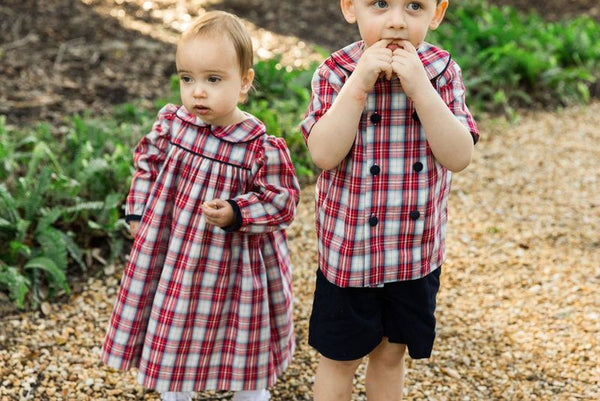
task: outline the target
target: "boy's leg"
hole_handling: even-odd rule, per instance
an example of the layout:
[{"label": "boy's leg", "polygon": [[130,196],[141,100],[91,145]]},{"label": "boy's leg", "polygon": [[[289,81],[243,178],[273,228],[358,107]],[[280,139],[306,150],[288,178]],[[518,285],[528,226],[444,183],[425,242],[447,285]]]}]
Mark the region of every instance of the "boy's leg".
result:
[{"label": "boy's leg", "polygon": [[348,361],[337,361],[321,356],[317,369],[315,378],[315,382],[313,391],[314,395],[314,401],[350,401],[352,393],[354,373],[363,359]]},{"label": "boy's leg", "polygon": [[382,341],[369,355],[366,377],[366,387],[367,399],[371,400],[386,401],[397,401],[401,400],[404,386],[404,362],[406,350],[406,345],[402,344],[390,343],[385,336]]}]

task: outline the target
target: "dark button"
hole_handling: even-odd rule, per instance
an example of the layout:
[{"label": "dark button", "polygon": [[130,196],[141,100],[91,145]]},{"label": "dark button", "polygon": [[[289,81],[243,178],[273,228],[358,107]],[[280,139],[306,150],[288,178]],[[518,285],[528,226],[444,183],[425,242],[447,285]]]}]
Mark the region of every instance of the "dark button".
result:
[{"label": "dark button", "polygon": [[412,116],[413,120],[417,122],[421,122],[420,121],[419,117],[416,111],[413,111]]},{"label": "dark button", "polygon": [[373,227],[377,225],[378,223],[378,219],[375,215],[371,215],[371,217],[369,219],[369,225]]},{"label": "dark button", "polygon": [[413,169],[417,172],[418,172],[422,171],[424,166],[423,165],[421,162],[417,162],[413,164]]},{"label": "dark button", "polygon": [[380,114],[376,113],[373,113],[370,118],[371,122],[374,124],[376,124],[380,122],[382,118]]},{"label": "dark button", "polygon": [[411,220],[417,220],[420,216],[420,212],[418,211],[411,211],[409,215]]},{"label": "dark button", "polygon": [[370,167],[370,173],[373,175],[377,175],[379,174],[381,170],[379,166],[376,164],[375,164]]}]

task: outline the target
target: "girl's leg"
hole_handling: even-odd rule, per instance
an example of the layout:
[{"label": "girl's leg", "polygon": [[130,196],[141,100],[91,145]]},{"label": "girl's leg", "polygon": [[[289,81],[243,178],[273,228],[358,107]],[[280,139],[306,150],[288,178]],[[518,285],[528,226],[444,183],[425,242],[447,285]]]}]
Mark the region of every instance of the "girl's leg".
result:
[{"label": "girl's leg", "polygon": [[164,401],[191,401],[193,396],[193,392],[164,392],[166,393],[161,393],[161,400]]},{"label": "girl's leg", "polygon": [[314,401],[351,401],[354,374],[363,359],[359,359],[350,361],[337,361],[321,356],[317,369],[315,377],[314,392]]},{"label": "girl's leg", "polygon": [[259,390],[252,390],[240,391],[236,392],[231,401],[267,401],[270,399],[270,395],[269,391],[265,389]]},{"label": "girl's leg", "polygon": [[385,336],[382,341],[369,355],[366,377],[366,391],[368,400],[391,401],[397,401],[401,400],[404,386],[404,361],[406,349],[406,345],[402,344],[390,343]]}]

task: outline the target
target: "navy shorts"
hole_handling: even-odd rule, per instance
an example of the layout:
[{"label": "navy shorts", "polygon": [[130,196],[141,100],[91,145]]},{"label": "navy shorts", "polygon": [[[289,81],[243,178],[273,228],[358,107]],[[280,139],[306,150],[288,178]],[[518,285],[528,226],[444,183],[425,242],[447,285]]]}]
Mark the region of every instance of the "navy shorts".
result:
[{"label": "navy shorts", "polygon": [[309,328],[309,344],[325,357],[335,360],[344,361],[359,359],[367,355],[377,347],[385,336],[392,343],[406,344],[410,357],[414,359],[429,358],[431,354],[435,337],[435,321],[436,296],[439,289],[441,267],[424,277],[416,280],[388,283],[381,287],[374,288],[338,287],[328,281],[320,270],[318,270],[312,311]]}]

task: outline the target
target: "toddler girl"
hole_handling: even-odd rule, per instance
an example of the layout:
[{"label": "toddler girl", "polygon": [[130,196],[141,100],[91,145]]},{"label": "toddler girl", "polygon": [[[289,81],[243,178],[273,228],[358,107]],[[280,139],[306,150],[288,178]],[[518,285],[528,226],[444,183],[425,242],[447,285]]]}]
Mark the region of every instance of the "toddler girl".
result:
[{"label": "toddler girl", "polygon": [[291,270],[285,228],[294,218],[299,197],[299,186],[285,141],[268,135],[262,122],[238,108],[238,101],[244,100],[253,82],[252,42],[239,18],[224,12],[208,12],[183,34],[177,46],[176,62],[180,83],[181,106],[167,105],[159,113],[152,130],[136,147],[134,159],[136,168],[126,205],[126,218],[135,236],[130,258],[125,270],[103,348],[102,359],[109,366],[123,370],[138,368],[138,381],[146,387],[160,392],[163,400],[190,400],[195,390],[236,390],[235,400],[269,400],[268,388],[290,363],[294,345],[292,322]]}]

